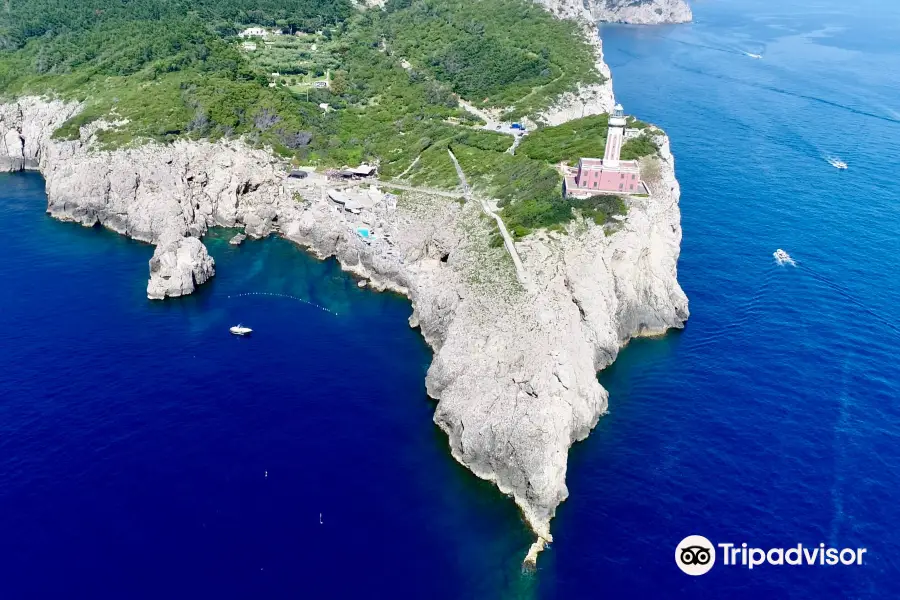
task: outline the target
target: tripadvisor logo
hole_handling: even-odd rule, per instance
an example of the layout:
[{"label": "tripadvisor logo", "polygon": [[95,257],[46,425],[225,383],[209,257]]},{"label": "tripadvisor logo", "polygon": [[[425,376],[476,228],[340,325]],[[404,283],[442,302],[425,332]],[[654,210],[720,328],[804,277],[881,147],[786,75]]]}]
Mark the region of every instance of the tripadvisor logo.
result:
[{"label": "tripadvisor logo", "polygon": [[751,570],[762,565],[818,566],[853,565],[862,565],[867,548],[840,548],[826,547],[823,542],[817,546],[807,547],[801,544],[787,548],[774,548],[766,549],[750,547],[746,544],[720,543],[715,545],[703,536],[692,535],[685,538],[676,546],[675,557],[676,564],[686,574],[696,576],[706,574],[716,564],[716,547],[720,550],[723,566],[744,566]]},{"label": "tripadvisor logo", "polygon": [[705,574],[714,566],[716,559],[715,547],[707,538],[697,535],[690,535],[682,540],[676,548],[675,557],[676,563],[681,570],[688,575],[697,576]]}]

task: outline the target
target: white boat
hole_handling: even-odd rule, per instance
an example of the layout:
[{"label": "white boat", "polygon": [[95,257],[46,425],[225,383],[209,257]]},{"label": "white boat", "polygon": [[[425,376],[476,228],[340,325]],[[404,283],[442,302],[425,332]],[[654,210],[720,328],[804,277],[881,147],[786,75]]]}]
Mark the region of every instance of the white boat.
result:
[{"label": "white boat", "polygon": [[745,55],[752,58],[757,59],[761,59],[762,57],[762,55],[746,52],[744,52]]},{"label": "white boat", "polygon": [[230,328],[230,332],[235,335],[243,336],[248,335],[252,333],[252,329],[239,324]]},{"label": "white boat", "polygon": [[778,264],[782,265],[786,264],[795,265],[795,261],[791,258],[789,254],[783,250],[779,248],[773,254]]},{"label": "white boat", "polygon": [[827,158],[828,162],[835,168],[843,170],[848,168],[847,163],[836,158]]}]

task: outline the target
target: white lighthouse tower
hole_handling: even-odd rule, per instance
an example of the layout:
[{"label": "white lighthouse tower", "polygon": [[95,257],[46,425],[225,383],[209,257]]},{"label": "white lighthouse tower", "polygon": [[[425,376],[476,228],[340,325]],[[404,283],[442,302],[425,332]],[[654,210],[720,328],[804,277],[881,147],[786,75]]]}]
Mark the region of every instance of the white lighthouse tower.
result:
[{"label": "white lighthouse tower", "polygon": [[622,105],[617,104],[608,117],[608,131],[603,159],[582,157],[577,167],[567,168],[564,173],[563,192],[566,197],[585,199],[601,194],[630,195],[637,194],[650,195],[649,187],[641,180],[640,164],[638,160],[621,160],[621,154],[624,143],[627,122]]},{"label": "white lighthouse tower", "polygon": [[623,108],[621,104],[617,104],[609,115],[608,126],[608,131],[604,156],[603,161],[603,167],[619,167],[621,151],[624,140],[626,121]]}]

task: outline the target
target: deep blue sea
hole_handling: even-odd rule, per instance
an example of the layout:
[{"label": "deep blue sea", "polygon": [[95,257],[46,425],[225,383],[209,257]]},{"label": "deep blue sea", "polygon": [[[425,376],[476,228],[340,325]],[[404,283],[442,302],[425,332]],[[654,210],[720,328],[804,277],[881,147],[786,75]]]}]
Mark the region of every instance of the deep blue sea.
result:
[{"label": "deep blue sea", "polygon": [[[685,331],[631,344],[599,379],[610,390],[610,414],[569,455],[569,493],[552,526],[556,539],[533,574],[521,574],[519,563],[532,539],[512,503],[452,460],[423,386],[431,351],[407,323],[411,306],[404,298],[362,290],[331,261],[315,261],[277,238],[230,247],[226,230],[207,238],[218,275],[191,297],[158,303],[144,299],[150,247],[106,231],[57,222],[45,215],[43,180],[33,173],[0,177],[0,506],[0,600],[36,598],[535,598],[900,598],[900,322],[900,263],[900,5],[886,0],[696,0],[694,24],[659,28],[603,27],[602,34],[619,101],[631,112],[668,130],[682,187],[683,239],[679,278],[690,299],[692,316]],[[862,566],[740,568],[719,566],[700,578],[683,575],[672,560],[677,543],[689,534],[765,548],[823,544],[868,548]],[[797,258],[797,267],[778,267],[770,255],[779,246]],[[240,321],[257,330],[251,339],[235,339],[226,329]],[[843,173],[828,165],[835,156],[851,166]]]}]

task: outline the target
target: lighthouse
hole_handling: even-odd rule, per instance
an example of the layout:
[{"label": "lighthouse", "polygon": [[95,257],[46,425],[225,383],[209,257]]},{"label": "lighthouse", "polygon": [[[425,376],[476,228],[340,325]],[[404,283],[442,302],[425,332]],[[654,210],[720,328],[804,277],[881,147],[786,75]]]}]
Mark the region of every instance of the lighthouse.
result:
[{"label": "lighthouse", "polygon": [[627,122],[622,105],[617,104],[608,117],[608,128],[605,149],[603,158],[580,158],[577,167],[568,167],[564,168],[563,195],[568,198],[587,198],[600,194],[628,195],[637,194],[649,194],[649,187],[641,180],[640,167],[638,160],[622,160],[621,156],[624,144]]},{"label": "lighthouse", "polygon": [[608,126],[608,131],[603,162],[603,167],[619,167],[621,152],[624,141],[626,123],[626,119],[624,115],[624,110],[621,104],[617,104],[609,115]]}]

